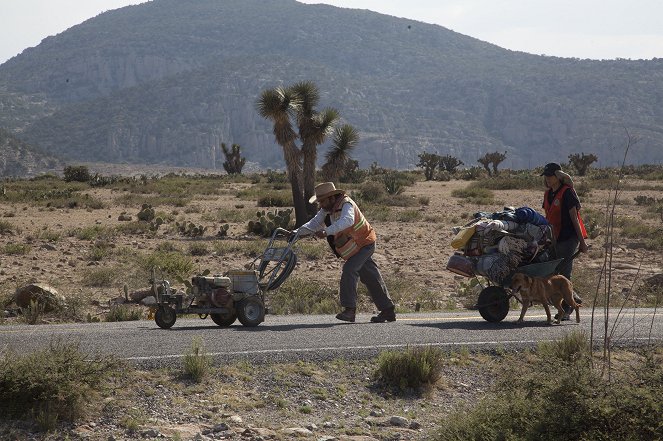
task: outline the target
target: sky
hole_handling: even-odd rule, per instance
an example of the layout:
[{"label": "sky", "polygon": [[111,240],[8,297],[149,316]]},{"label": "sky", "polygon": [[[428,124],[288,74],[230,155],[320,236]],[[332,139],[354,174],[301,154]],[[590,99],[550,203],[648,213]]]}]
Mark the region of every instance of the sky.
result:
[{"label": "sky", "polygon": [[[366,9],[390,15],[441,25],[454,31],[492,43],[504,48],[536,54],[587,59],[640,59],[663,58],[663,0],[298,0],[304,3],[323,3],[346,8]],[[145,0],[0,0],[0,64],[27,48],[38,45],[43,38],[60,33],[74,25],[105,11],[133,4],[143,3]]]}]

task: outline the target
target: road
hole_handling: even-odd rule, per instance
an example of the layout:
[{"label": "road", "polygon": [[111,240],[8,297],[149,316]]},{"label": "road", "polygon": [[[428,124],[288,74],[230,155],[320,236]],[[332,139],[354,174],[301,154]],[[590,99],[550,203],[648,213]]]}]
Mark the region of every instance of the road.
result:
[{"label": "road", "polygon": [[[228,328],[219,328],[209,319],[178,319],[171,330],[159,329],[153,321],[46,325],[20,325],[0,327],[0,349],[10,347],[22,353],[46,347],[54,340],[76,342],[85,352],[110,354],[143,367],[160,367],[179,364],[182,357],[191,349],[193,338],[200,337],[208,354],[219,362],[243,359],[252,362],[268,361],[319,360],[341,357],[361,358],[373,356],[383,350],[417,346],[433,345],[448,350],[458,350],[464,347],[473,350],[486,350],[533,347],[539,342],[556,340],[573,331],[580,330],[589,333],[592,311],[582,311],[580,324],[570,321],[551,326],[546,324],[544,310],[530,309],[523,325],[515,324],[519,311],[512,311],[502,323],[489,323],[483,320],[476,311],[445,313],[427,313],[399,314],[397,322],[378,324],[369,323],[370,314],[359,314],[355,324],[340,323],[333,316],[309,315],[267,316],[265,322],[254,328],[243,327],[239,322]],[[614,345],[640,345],[652,342],[663,345],[663,312],[650,309],[631,309],[623,312],[612,335]],[[604,330],[603,311],[596,311],[594,321],[594,344],[602,345]],[[610,310],[610,329],[615,320],[618,311]]]}]

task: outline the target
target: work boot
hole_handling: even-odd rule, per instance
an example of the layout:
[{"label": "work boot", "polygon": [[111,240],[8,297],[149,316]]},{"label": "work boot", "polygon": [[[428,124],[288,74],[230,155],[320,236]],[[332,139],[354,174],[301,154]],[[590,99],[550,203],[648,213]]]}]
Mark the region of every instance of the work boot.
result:
[{"label": "work boot", "polygon": [[392,322],[396,320],[395,309],[393,306],[381,311],[378,315],[371,317],[370,321],[373,323],[377,323]]},{"label": "work boot", "polygon": [[345,309],[340,313],[335,316],[339,320],[349,322],[355,322],[355,320],[356,308],[345,307]]}]

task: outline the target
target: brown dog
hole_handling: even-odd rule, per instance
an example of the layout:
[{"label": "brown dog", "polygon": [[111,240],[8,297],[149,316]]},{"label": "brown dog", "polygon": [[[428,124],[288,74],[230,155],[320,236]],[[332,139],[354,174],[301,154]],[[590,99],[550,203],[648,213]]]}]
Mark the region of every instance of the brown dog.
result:
[{"label": "brown dog", "polygon": [[537,278],[528,276],[522,273],[517,273],[512,277],[511,286],[515,294],[520,294],[522,298],[522,308],[520,316],[516,323],[522,323],[525,314],[531,302],[535,302],[542,303],[547,315],[547,323],[551,325],[551,313],[548,305],[551,304],[557,308],[558,312],[558,318],[554,323],[559,324],[561,319],[565,313],[562,307],[562,300],[575,309],[576,317],[576,322],[580,323],[579,305],[574,301],[572,284],[565,276],[557,275],[545,278]]}]

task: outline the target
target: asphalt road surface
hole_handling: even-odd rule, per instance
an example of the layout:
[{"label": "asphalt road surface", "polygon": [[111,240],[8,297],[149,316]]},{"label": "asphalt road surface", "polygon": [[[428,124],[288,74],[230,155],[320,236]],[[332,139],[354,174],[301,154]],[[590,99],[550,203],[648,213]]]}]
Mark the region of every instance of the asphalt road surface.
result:
[{"label": "asphalt road surface", "polygon": [[[209,319],[179,318],[170,330],[162,330],[152,321],[50,325],[21,325],[0,327],[0,349],[12,348],[23,353],[46,347],[56,340],[78,343],[81,350],[91,353],[111,354],[143,367],[158,367],[179,364],[183,356],[191,350],[193,338],[200,337],[208,354],[218,361],[246,360],[250,362],[264,362],[306,360],[315,361],[339,357],[354,358],[371,357],[384,350],[431,345],[450,350],[465,348],[472,350],[516,349],[536,346],[537,342],[556,340],[573,331],[582,330],[589,336],[592,310],[582,310],[580,325],[570,320],[558,325],[546,325],[543,309],[529,309],[523,325],[515,324],[519,311],[513,310],[501,323],[490,323],[483,320],[476,311],[449,313],[425,313],[399,314],[396,323],[369,324],[370,314],[359,314],[354,324],[340,322],[331,315],[295,315],[281,316],[267,315],[264,323],[250,329],[237,322],[229,328],[220,328]],[[608,333],[613,344],[617,346],[645,345],[650,343],[663,344],[663,311],[651,309],[628,309],[620,314],[614,309],[610,311]],[[594,344],[601,347],[606,333],[603,311],[596,310],[594,318]]]}]

